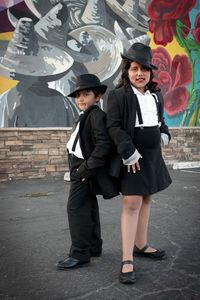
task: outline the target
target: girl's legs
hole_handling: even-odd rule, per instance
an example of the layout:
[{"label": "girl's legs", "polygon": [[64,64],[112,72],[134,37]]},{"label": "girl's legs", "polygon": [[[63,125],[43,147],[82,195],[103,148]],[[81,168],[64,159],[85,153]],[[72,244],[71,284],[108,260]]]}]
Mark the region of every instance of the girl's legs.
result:
[{"label": "girl's legs", "polygon": [[[142,207],[142,196],[123,196],[123,203],[121,219],[122,244],[123,258],[122,256],[122,261],[129,260],[133,261],[133,250],[137,229],[138,221],[141,205]],[[133,270],[133,266],[129,264],[125,264],[123,267],[122,272],[130,272]]]},{"label": "girl's legs", "polygon": [[[150,213],[151,199],[151,195],[147,195],[142,197],[144,198],[143,199],[139,214],[137,229],[136,238],[136,246],[140,249],[142,249],[147,243],[147,238],[148,228]],[[150,247],[149,246],[145,252],[153,252],[157,250],[155,249]]]}]

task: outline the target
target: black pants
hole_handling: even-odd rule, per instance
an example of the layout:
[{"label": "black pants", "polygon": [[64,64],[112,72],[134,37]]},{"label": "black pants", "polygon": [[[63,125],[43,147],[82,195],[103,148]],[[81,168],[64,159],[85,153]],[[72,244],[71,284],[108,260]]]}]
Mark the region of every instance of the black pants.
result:
[{"label": "black pants", "polygon": [[102,243],[101,234],[99,213],[99,209],[97,200],[96,196],[91,193],[88,180],[82,181],[73,174],[74,169],[78,167],[83,160],[81,160],[75,157],[70,155],[70,164],[71,184],[67,207],[69,226],[72,244],[70,250],[70,256],[78,259],[83,262],[90,261],[90,257],[91,253],[96,253],[102,251]]}]

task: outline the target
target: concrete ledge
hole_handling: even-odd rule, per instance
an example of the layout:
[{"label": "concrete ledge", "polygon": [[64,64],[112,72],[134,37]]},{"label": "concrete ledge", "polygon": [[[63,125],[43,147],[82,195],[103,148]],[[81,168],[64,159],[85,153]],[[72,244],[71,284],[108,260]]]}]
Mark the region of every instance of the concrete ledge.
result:
[{"label": "concrete ledge", "polygon": [[15,131],[50,131],[57,130],[55,131],[64,130],[69,131],[73,128],[71,127],[10,127],[8,128],[0,128],[0,131],[12,131],[10,132]]},{"label": "concrete ledge", "polygon": [[199,168],[200,166],[200,161],[195,161],[197,162],[178,162],[174,163],[172,167],[174,168],[172,169],[179,169],[194,168]]}]

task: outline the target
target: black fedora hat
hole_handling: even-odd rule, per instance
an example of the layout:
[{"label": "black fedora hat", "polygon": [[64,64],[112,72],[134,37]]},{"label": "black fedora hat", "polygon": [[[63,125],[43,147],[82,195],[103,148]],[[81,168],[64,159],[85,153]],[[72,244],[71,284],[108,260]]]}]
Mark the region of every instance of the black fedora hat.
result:
[{"label": "black fedora hat", "polygon": [[104,94],[107,88],[107,86],[102,84],[101,83],[99,79],[96,75],[92,74],[82,74],[77,77],[76,82],[75,90],[68,95],[68,97],[76,97],[76,92],[79,92],[77,91],[93,88],[98,88],[101,94]]},{"label": "black fedora hat", "polygon": [[152,59],[151,48],[148,46],[138,42],[132,45],[125,54],[121,54],[121,57],[124,59],[128,59],[132,61],[134,61],[138,63],[151,69],[153,69],[157,70],[157,67],[151,64]]}]

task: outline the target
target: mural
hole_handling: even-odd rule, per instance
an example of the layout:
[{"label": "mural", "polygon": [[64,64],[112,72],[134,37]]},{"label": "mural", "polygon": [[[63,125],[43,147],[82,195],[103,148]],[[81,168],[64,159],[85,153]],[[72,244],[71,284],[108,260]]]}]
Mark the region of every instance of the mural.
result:
[{"label": "mural", "polygon": [[60,0],[0,0],[0,127],[71,127],[79,112],[73,100],[67,96],[74,87],[75,79],[77,75],[85,73],[95,73],[103,83],[108,85],[108,90],[101,102],[102,108],[106,110],[106,100],[108,91],[114,88],[120,78],[121,54],[135,42],[141,42],[151,46],[153,54],[153,64],[159,66],[154,75],[163,93],[166,123],[170,126],[200,126],[200,120],[200,0]]}]

